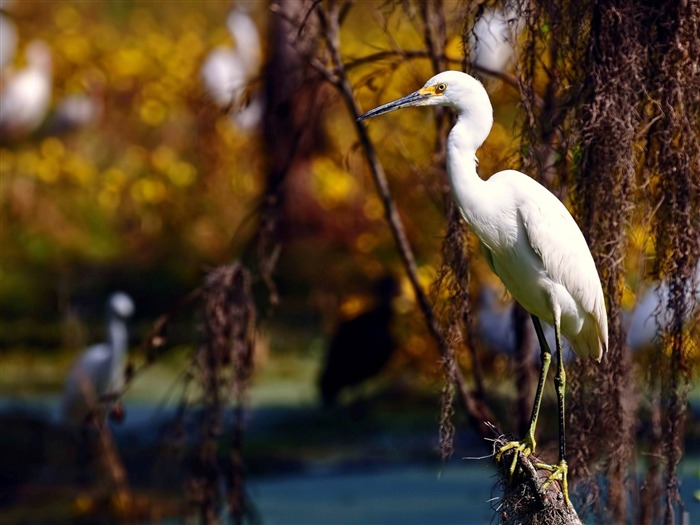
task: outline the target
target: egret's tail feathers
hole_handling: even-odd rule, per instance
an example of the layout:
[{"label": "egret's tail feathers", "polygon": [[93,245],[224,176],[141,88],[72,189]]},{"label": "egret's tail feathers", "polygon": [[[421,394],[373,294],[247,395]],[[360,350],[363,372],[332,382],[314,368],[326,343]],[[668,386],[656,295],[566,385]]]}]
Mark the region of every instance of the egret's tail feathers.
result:
[{"label": "egret's tail feathers", "polygon": [[577,336],[571,339],[572,346],[577,355],[584,358],[589,356],[599,362],[607,350],[607,333],[601,335],[601,330],[596,321],[592,318],[588,318]]}]

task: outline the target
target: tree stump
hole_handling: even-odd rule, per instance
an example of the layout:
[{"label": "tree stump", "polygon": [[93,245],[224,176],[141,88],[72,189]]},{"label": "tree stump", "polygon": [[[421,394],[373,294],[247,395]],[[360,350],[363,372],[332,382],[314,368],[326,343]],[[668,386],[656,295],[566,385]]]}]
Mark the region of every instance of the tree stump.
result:
[{"label": "tree stump", "polygon": [[[552,472],[536,468],[537,457],[533,455],[527,456],[515,450],[508,450],[502,456],[500,462],[496,463],[499,481],[503,494],[501,502],[497,509],[500,524],[509,525],[583,525],[573,506],[567,505],[559,481],[553,481],[544,492],[541,488]],[[509,442],[501,436],[494,441],[494,459],[496,452]],[[512,478],[509,471],[513,458],[513,454],[519,454],[518,462]]]}]

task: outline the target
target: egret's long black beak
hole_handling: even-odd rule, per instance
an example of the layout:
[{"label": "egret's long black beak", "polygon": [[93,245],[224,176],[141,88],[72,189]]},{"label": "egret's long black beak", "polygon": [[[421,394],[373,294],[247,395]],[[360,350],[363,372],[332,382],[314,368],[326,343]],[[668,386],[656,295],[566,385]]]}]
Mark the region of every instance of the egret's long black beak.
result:
[{"label": "egret's long black beak", "polygon": [[364,120],[402,108],[406,107],[423,105],[423,103],[433,95],[431,93],[420,90],[399,99],[382,105],[369,111],[358,117],[358,121]]}]

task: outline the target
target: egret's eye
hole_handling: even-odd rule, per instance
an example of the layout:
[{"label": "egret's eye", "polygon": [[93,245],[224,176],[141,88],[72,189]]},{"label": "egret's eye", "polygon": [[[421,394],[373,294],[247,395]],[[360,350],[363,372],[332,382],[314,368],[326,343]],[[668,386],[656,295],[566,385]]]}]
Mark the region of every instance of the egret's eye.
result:
[{"label": "egret's eye", "polygon": [[441,83],[437,84],[435,89],[436,91],[436,93],[441,93],[445,91],[447,87],[448,86],[444,83]]}]

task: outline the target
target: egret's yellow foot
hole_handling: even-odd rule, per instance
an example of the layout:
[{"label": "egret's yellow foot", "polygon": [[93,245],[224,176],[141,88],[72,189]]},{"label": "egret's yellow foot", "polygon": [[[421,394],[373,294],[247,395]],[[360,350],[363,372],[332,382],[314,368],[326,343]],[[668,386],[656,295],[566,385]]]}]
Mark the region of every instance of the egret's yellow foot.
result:
[{"label": "egret's yellow foot", "polygon": [[527,456],[535,452],[536,443],[533,435],[530,433],[522,441],[512,441],[500,448],[495,457],[497,463],[501,461],[502,454],[510,450],[515,450],[509,471],[511,481],[514,474],[520,452]]},{"label": "egret's yellow foot", "polygon": [[567,506],[571,506],[568,494],[568,480],[567,482],[568,466],[566,461],[562,459],[557,465],[552,465],[541,463],[536,463],[537,468],[551,471],[552,473],[541,487],[541,491],[544,492],[553,481],[557,480],[561,482],[561,489]]}]

